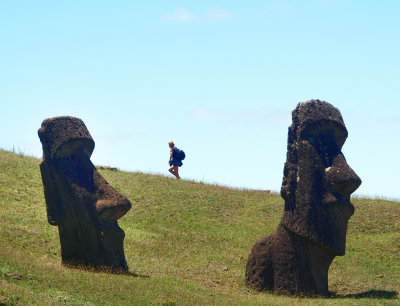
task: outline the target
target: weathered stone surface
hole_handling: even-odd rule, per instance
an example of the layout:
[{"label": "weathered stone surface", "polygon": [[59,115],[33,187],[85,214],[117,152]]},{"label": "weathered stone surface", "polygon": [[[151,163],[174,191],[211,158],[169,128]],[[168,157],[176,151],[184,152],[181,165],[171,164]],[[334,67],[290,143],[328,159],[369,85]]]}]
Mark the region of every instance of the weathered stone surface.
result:
[{"label": "weathered stone surface", "polygon": [[40,166],[46,203],[48,222],[52,225],[58,226],[60,239],[62,260],[63,264],[80,266],[107,267],[116,270],[128,270],[123,249],[124,231],[118,226],[117,219],[121,218],[131,208],[131,204],[127,198],[118,192],[105,181],[89,159],[94,149],[94,141],[82,120],[72,117],[55,117],[44,120],[38,132],[43,148],[43,160]]},{"label": "weathered stone surface", "polygon": [[361,180],[347,163],[341,151],[343,145],[347,137],[347,130],[339,110],[326,102],[318,100],[312,100],[298,104],[292,115],[292,124],[289,128],[287,151],[287,160],[285,164],[281,195],[285,202],[284,213],[277,230],[273,233],[257,241],[250,252],[247,263],[245,281],[247,285],[257,290],[265,290],[294,295],[328,295],[328,269],[334,257],[345,254],[346,236],[348,220],[354,214],[354,207],[350,202],[350,195],[361,185]]}]

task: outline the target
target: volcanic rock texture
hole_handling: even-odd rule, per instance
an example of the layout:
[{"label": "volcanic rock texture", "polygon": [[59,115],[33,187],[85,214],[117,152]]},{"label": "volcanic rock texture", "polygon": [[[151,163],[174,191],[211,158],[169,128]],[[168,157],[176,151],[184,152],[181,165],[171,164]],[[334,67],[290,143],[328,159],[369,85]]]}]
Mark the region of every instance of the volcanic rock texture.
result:
[{"label": "volcanic rock texture", "polygon": [[328,269],[335,256],[345,255],[346,236],[348,220],[354,214],[354,207],[350,202],[350,195],[361,185],[361,180],[347,163],[341,150],[347,137],[348,133],[339,110],[326,102],[317,99],[298,104],[292,115],[292,124],[289,128],[287,151],[287,160],[285,164],[281,195],[285,202],[284,212],[280,224],[275,232],[257,241],[250,252],[246,268],[245,283],[256,290],[266,290],[293,295],[329,295],[328,286]]},{"label": "volcanic rock texture", "polygon": [[46,203],[48,221],[51,225],[58,226],[61,246],[62,263],[67,265],[111,268],[113,270],[128,270],[123,249],[124,232],[118,225],[117,220],[127,213],[131,206],[129,200],[110,186],[100,174],[89,159],[94,149],[94,142],[82,120],[72,117],[55,117],[44,120],[38,132],[43,148],[43,160],[40,166]]}]

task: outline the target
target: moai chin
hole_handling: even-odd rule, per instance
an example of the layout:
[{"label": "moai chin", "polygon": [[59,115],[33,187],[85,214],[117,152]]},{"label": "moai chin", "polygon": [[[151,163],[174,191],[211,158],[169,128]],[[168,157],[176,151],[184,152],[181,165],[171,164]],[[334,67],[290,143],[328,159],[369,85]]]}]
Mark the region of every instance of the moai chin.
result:
[{"label": "moai chin", "polygon": [[361,180],[347,163],[341,150],[348,134],[339,110],[326,102],[317,99],[298,104],[292,115],[292,124],[289,128],[287,151],[287,160],[284,167],[284,175],[280,194],[285,201],[284,213],[280,223],[275,232],[258,240],[253,246],[248,258],[246,269],[245,282],[248,286],[257,290],[267,290],[285,294],[298,295],[329,295],[328,286],[328,269],[335,256],[345,255],[346,236],[348,220],[354,214],[354,207],[350,202],[350,195],[361,185]]},{"label": "moai chin", "polygon": [[128,270],[123,248],[124,232],[118,225],[117,220],[127,213],[131,207],[129,200],[110,186],[100,174],[90,160],[95,144],[84,123],[81,119],[66,116],[51,118],[44,120],[38,132],[43,149],[43,160],[40,166],[46,203],[48,221],[51,225],[58,226],[61,246],[62,263],[67,265],[92,267],[96,268],[105,267],[115,270]]}]

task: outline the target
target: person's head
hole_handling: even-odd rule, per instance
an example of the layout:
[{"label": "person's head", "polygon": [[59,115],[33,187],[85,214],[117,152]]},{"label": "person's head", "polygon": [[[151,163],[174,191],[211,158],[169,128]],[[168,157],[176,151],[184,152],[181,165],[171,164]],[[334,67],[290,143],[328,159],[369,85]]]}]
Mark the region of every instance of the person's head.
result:
[{"label": "person's head", "polygon": [[169,141],[168,144],[171,149],[175,147],[175,145],[173,141]]},{"label": "person's head", "polygon": [[292,115],[292,124],[289,128],[287,154],[281,191],[281,195],[285,201],[285,209],[281,224],[291,231],[330,249],[338,255],[343,255],[345,251],[345,243],[348,220],[354,212],[354,207],[350,202],[350,195],[362,184],[360,179],[347,163],[341,151],[343,145],[347,137],[348,133],[339,110],[327,102],[316,100],[311,100],[306,102],[298,104]]}]

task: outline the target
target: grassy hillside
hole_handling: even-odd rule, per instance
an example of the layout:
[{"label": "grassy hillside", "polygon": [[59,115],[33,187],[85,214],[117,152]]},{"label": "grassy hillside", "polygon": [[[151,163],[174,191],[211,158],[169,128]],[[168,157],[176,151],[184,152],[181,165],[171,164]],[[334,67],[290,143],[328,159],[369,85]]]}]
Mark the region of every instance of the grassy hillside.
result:
[{"label": "grassy hillside", "polygon": [[126,233],[125,244],[125,253],[130,270],[130,274],[122,275],[66,268],[60,265],[60,248],[57,228],[47,224],[45,205],[39,167],[40,160],[0,150],[0,304],[155,304],[176,305],[193,304],[202,305],[331,304],[400,304],[400,203],[373,199],[353,199],[356,211],[349,224],[346,256],[336,257],[330,269],[329,285],[334,297],[328,299],[294,298],[254,292],[243,285],[244,272],[247,256],[255,240],[275,230],[279,222],[283,208],[283,200],[277,195],[259,191],[241,191],[222,187],[152,175],[105,170],[99,170],[107,181],[131,200],[133,209],[118,222]]}]

